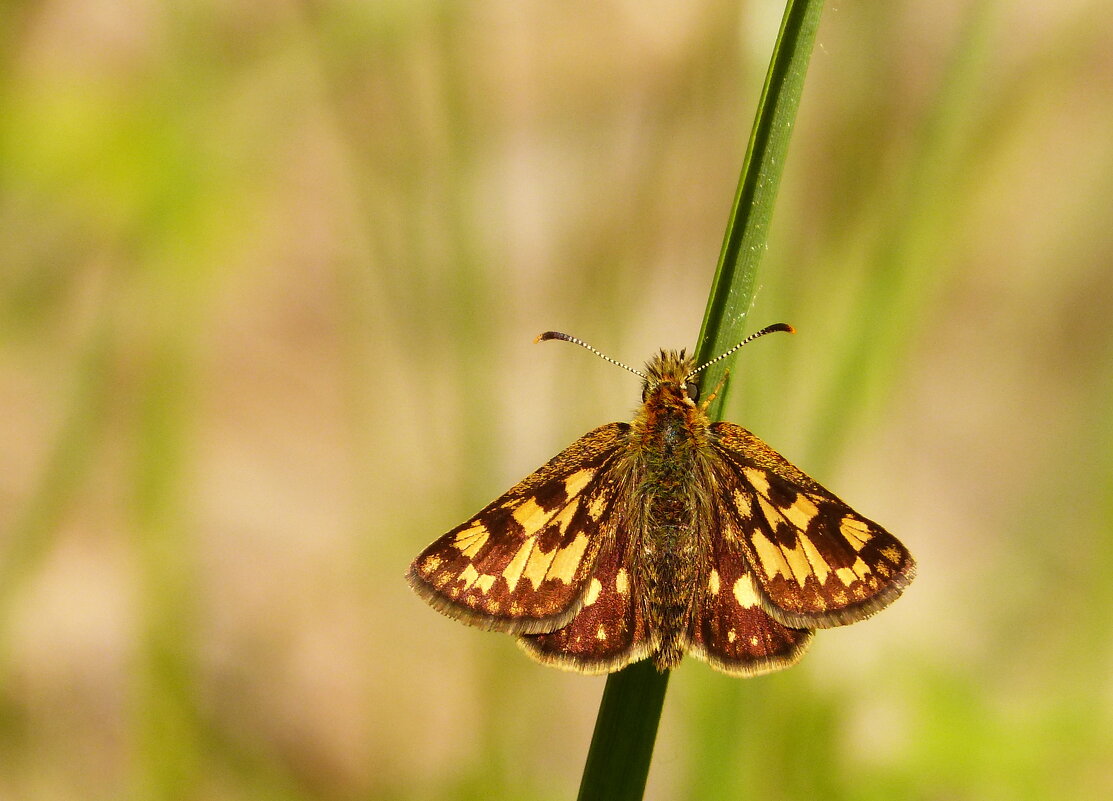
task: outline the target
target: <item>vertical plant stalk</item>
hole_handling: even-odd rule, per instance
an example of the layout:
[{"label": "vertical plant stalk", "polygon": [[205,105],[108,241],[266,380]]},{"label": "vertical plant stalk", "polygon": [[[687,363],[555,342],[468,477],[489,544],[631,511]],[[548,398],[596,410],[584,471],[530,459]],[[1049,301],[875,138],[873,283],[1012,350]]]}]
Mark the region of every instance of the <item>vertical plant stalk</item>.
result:
[{"label": "vertical plant stalk", "polygon": [[[775,199],[823,6],[822,0],[788,0],[759,103],[698,341],[697,360],[701,363],[728,349],[743,338],[743,326],[752,299],[758,265],[764,252]],[[580,801],[634,801],[643,797],[669,674],[659,673],[647,659],[608,676],[586,762],[578,797]],[[725,360],[702,373],[701,389],[715,386],[732,360]],[[719,418],[723,402],[720,395],[708,410],[713,419]]]}]

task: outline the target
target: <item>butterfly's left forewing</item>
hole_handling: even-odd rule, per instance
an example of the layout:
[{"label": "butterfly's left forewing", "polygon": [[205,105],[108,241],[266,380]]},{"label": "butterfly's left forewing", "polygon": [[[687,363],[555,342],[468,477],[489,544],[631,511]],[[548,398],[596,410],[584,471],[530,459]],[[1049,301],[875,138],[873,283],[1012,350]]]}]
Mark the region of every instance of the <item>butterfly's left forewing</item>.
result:
[{"label": "butterfly's left forewing", "polygon": [[769,614],[789,627],[820,628],[849,624],[868,617],[896,599],[914,576],[915,564],[907,549],[885,529],[860,515],[741,426],[716,422],[711,428],[720,487],[729,488],[722,500],[725,511],[734,518],[731,527],[753,570],[757,588]]},{"label": "butterfly's left forewing", "polygon": [[548,632],[565,625],[581,607],[600,548],[613,533],[616,468],[626,450],[627,424],[611,423],[588,433],[467,521],[432,543],[411,564],[407,577],[413,589],[439,611],[475,626],[513,633]]}]

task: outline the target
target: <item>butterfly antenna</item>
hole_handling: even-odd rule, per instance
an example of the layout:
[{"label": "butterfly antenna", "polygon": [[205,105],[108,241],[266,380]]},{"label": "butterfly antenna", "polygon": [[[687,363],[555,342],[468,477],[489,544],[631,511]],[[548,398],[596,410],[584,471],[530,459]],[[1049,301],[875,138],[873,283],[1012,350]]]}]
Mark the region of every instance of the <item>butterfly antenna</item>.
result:
[{"label": "butterfly antenna", "polygon": [[624,369],[648,381],[648,377],[645,374],[602,353],[592,346],[577,338],[561,332],[551,331],[547,331],[537,336],[534,343],[550,340],[560,340],[570,342],[581,346],[608,362]]},{"label": "butterfly antenna", "polygon": [[781,331],[791,333],[795,333],[795,329],[790,325],[785,323],[778,323],[767,326],[756,332],[748,336],[736,345],[725,352],[691,371],[687,376],[685,380],[689,379],[697,373],[729,356],[745,345],[760,337],[770,333]]}]

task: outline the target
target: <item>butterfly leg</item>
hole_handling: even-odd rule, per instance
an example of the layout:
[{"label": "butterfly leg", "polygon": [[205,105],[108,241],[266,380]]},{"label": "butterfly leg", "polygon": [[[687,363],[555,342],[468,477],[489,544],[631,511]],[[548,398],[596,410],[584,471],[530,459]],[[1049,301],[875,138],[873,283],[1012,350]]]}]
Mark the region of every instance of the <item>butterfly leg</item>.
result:
[{"label": "butterfly leg", "polygon": [[700,410],[705,412],[711,403],[718,395],[722,389],[729,375],[729,370],[727,370],[711,392],[700,405]]}]

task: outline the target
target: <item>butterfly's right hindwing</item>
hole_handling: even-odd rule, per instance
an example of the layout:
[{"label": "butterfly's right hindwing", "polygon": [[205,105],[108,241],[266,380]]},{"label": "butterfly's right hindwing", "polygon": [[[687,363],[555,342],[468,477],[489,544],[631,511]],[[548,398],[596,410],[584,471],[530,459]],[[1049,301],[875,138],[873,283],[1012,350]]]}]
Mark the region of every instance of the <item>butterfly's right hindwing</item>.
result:
[{"label": "butterfly's right hindwing", "polygon": [[418,594],[442,613],[476,626],[513,633],[548,632],[566,625],[581,607],[600,549],[614,532],[615,469],[626,449],[628,424],[612,423],[589,432],[466,522],[439,538],[421,553],[411,565],[406,578]]}]

